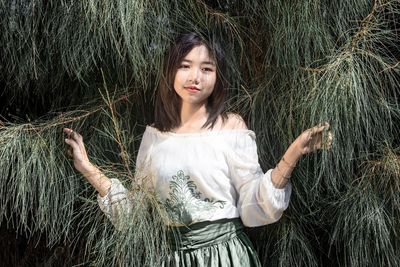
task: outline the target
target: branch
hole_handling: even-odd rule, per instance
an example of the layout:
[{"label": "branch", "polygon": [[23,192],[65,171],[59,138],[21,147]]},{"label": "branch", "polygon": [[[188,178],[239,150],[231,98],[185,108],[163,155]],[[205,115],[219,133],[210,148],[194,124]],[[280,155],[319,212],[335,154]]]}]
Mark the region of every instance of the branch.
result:
[{"label": "branch", "polygon": [[[47,124],[49,123],[43,123],[36,125],[34,125],[30,124],[31,127],[26,128],[23,130],[30,131],[38,131],[38,132],[42,131],[62,125],[63,125],[74,122],[79,121],[92,115],[100,111],[106,107],[109,107],[109,103],[105,103],[89,111],[85,111],[84,110],[85,114],[78,116],[74,117],[70,117],[64,118],[64,113],[53,120],[57,122]],[[133,92],[122,96],[112,102],[114,106],[118,102],[124,101],[128,101],[128,98],[136,94],[138,94],[134,92]],[[4,124],[0,123],[0,128],[5,127]]]}]

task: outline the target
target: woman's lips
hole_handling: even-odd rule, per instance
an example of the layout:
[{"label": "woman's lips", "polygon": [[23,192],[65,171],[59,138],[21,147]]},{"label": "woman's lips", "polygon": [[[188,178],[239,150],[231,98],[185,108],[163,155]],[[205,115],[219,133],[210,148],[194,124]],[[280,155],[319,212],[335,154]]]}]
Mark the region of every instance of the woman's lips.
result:
[{"label": "woman's lips", "polygon": [[190,87],[185,87],[188,91],[193,92],[197,92],[201,90],[196,87],[188,86]]}]

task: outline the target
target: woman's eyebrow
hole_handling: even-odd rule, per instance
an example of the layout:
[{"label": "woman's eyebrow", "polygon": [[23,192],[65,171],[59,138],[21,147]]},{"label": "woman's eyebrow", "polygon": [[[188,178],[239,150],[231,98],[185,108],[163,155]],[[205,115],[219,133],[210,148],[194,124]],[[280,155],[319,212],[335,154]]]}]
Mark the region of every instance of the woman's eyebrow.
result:
[{"label": "woman's eyebrow", "polygon": [[212,61],[205,61],[201,63],[204,64],[213,65],[214,67],[215,63]]},{"label": "woman's eyebrow", "polygon": [[[215,66],[215,63],[212,61],[202,61],[201,64],[204,64],[211,65]],[[193,61],[187,59],[183,59],[182,62],[182,63],[186,62],[187,63],[193,63]]]}]

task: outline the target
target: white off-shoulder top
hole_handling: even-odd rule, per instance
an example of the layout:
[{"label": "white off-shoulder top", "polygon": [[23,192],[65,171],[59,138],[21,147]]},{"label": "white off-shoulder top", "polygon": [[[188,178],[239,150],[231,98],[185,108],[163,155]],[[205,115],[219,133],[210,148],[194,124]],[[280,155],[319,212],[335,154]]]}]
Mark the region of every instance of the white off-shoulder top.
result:
[{"label": "white off-shoulder top", "polygon": [[[202,221],[212,221],[227,218],[241,218],[245,226],[254,227],[272,223],[277,221],[288,206],[291,193],[291,183],[287,184],[285,188],[279,189],[274,187],[271,180],[272,168],[264,174],[258,162],[258,158],[255,133],[249,129],[212,131],[196,133],[182,133],[162,132],[151,126],[147,126],[138,152],[136,170],[144,177],[151,180],[147,184],[152,187],[164,204],[169,216],[171,226],[187,225]],[[109,192],[103,197],[98,196],[98,202],[102,211],[114,222],[117,218],[122,208],[129,209],[129,205],[135,205],[126,199],[127,190],[117,179],[113,179]]]}]

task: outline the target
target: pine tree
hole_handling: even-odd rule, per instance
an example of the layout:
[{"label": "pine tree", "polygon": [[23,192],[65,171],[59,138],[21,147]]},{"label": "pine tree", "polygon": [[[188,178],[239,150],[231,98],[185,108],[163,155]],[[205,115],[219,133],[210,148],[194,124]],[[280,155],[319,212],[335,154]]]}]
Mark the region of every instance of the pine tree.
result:
[{"label": "pine tree", "polygon": [[[301,131],[321,122],[329,121],[333,130],[334,140],[332,149],[312,154],[302,159],[292,176],[293,194],[289,208],[278,223],[248,230],[265,266],[400,266],[400,123],[399,87],[400,77],[400,0],[298,1],[271,0],[267,1],[203,0],[148,1],[144,0],[101,1],[97,0],[78,1],[0,0],[0,173],[1,236],[3,241],[1,257],[8,266],[29,264],[67,266],[78,264],[94,265],[159,266],[159,261],[168,251],[163,209],[154,194],[132,183],[135,158],[144,126],[152,122],[154,99],[164,55],[171,41],[180,33],[190,31],[212,35],[223,43],[229,65],[230,96],[229,109],[242,115],[257,135],[260,161],[264,169],[273,167],[287,147]],[[98,208],[94,190],[73,168],[63,143],[62,127],[72,127],[83,134],[92,160],[111,178],[117,177],[130,186],[136,203],[131,217],[127,218],[131,227],[116,230]]]}]

